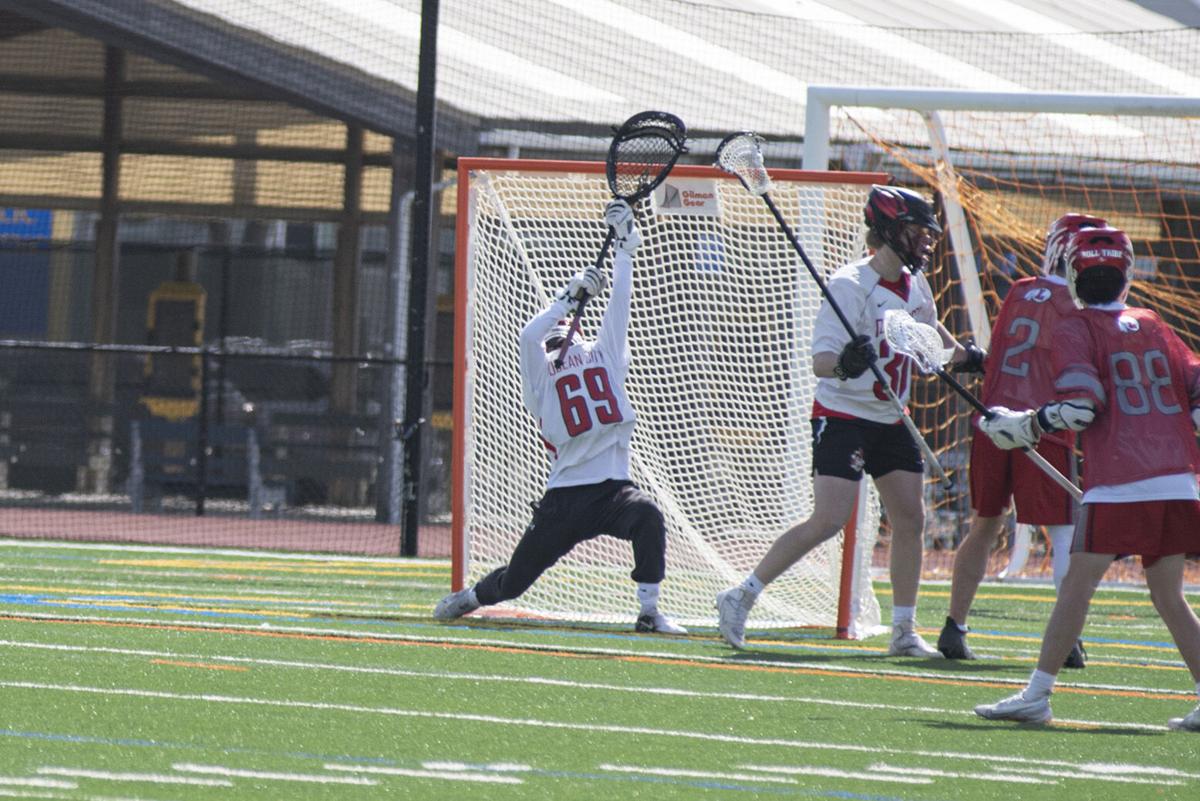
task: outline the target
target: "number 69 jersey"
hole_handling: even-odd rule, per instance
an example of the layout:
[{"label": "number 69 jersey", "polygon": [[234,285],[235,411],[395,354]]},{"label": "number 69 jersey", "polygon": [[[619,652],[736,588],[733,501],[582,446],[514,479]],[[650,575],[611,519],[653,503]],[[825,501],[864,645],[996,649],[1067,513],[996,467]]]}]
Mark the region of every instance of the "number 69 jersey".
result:
[{"label": "number 69 jersey", "polygon": [[525,406],[537,421],[551,462],[546,489],[597,483],[608,479],[625,480],[630,479],[630,444],[636,417],[624,386],[631,359],[627,335],[632,284],[632,257],[618,250],[614,255],[614,277],[611,295],[595,341],[574,340],[560,368],[554,366],[557,350],[547,354],[542,339],[567,312],[567,301],[558,301],[528,322],[521,334],[521,364]]}]

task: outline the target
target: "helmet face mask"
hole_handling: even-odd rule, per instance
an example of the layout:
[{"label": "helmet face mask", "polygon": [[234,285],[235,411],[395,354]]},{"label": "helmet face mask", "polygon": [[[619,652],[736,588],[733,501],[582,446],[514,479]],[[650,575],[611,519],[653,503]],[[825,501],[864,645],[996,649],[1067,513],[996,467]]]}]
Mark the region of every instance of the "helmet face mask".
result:
[{"label": "helmet face mask", "polygon": [[565,319],[559,319],[543,338],[543,345],[547,353],[557,350],[565,340],[570,328],[570,322]]},{"label": "helmet face mask", "polygon": [[[910,190],[897,187],[873,185],[864,208],[864,217],[867,227],[895,252],[902,262],[915,272],[924,269],[942,228],[931,203],[919,194]],[[922,236],[918,233],[923,228],[927,236]]]},{"label": "helmet face mask", "polygon": [[1099,228],[1086,228],[1075,233],[1068,242],[1065,255],[1068,288],[1073,299],[1080,308],[1096,304],[1114,302],[1122,299],[1128,290],[1130,273],[1134,258],[1132,243],[1124,232],[1117,228],[1103,227]]},{"label": "helmet face mask", "polygon": [[1051,224],[1047,232],[1042,264],[1042,274],[1046,276],[1064,273],[1066,265],[1065,258],[1067,247],[1074,234],[1086,229],[1107,227],[1107,222],[1102,218],[1080,213],[1068,213],[1061,216]]}]

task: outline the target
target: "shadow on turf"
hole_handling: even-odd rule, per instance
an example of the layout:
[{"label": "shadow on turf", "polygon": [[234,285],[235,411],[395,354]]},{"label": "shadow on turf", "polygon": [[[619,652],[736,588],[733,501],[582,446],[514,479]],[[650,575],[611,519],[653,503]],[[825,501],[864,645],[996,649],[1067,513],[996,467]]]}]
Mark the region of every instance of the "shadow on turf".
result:
[{"label": "shadow on turf", "polygon": [[1016,723],[1001,721],[992,721],[981,719],[969,722],[957,722],[933,719],[920,722],[926,727],[943,730],[964,732],[1001,731],[1006,728],[1019,731],[1035,731],[1042,730],[1051,731],[1055,734],[1078,735],[1107,735],[1130,736],[1161,737],[1165,733],[1156,731],[1108,726],[1089,726],[1048,723]]}]

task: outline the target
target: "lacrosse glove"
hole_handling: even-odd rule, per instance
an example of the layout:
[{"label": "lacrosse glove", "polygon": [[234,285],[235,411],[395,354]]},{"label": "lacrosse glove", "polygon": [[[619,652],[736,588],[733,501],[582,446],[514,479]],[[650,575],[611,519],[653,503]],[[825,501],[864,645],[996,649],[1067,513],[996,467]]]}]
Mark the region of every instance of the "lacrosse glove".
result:
[{"label": "lacrosse glove", "polygon": [[971,342],[963,344],[966,351],[966,356],[964,360],[954,365],[951,369],[955,372],[970,373],[985,373],[984,363],[988,353]]},{"label": "lacrosse glove", "polygon": [[876,361],[877,357],[875,350],[868,336],[859,334],[852,339],[842,350],[838,358],[837,364],[834,369],[835,376],[842,381],[859,377]]}]

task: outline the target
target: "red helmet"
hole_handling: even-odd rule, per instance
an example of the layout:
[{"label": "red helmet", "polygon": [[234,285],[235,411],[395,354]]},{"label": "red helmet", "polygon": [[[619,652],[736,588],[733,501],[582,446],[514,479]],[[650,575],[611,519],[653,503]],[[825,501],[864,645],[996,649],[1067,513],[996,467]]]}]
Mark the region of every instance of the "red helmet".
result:
[{"label": "red helmet", "polygon": [[1051,275],[1059,272],[1061,268],[1065,268],[1065,262],[1060,261],[1064,258],[1068,243],[1073,234],[1081,230],[1091,228],[1102,228],[1107,226],[1107,222],[1102,218],[1080,213],[1068,213],[1061,216],[1051,224],[1047,232],[1042,267],[1042,275]]},{"label": "red helmet", "polygon": [[1101,228],[1088,228],[1078,231],[1070,238],[1065,253],[1068,287],[1075,303],[1081,307],[1087,303],[1080,299],[1077,293],[1077,283],[1081,275],[1092,269],[1103,267],[1115,268],[1120,271],[1124,284],[1128,286],[1129,276],[1134,260],[1133,246],[1127,234],[1122,230],[1105,226]]},{"label": "red helmet", "polygon": [[864,208],[864,218],[869,229],[875,232],[911,269],[918,270],[922,268],[925,254],[914,252],[911,244],[905,242],[901,236],[907,224],[919,225],[939,235],[942,231],[931,203],[918,193],[903,188],[880,185],[873,185]]}]

